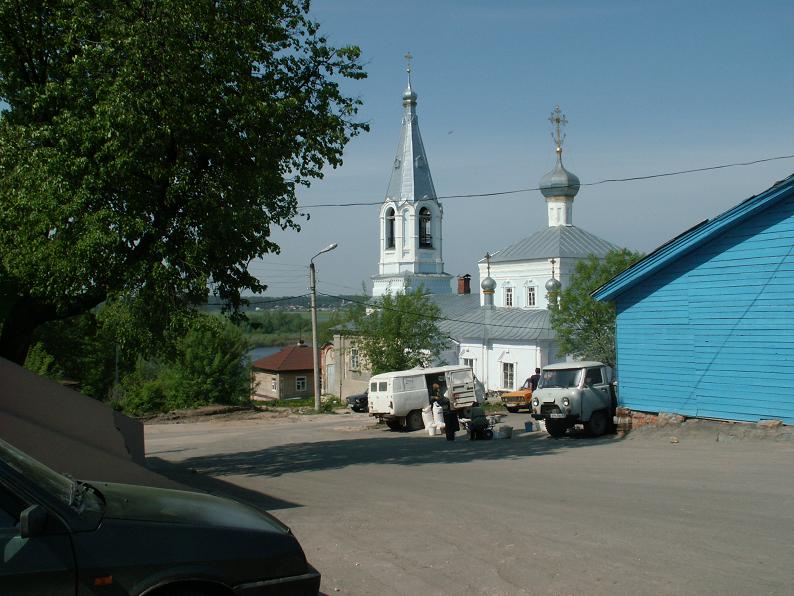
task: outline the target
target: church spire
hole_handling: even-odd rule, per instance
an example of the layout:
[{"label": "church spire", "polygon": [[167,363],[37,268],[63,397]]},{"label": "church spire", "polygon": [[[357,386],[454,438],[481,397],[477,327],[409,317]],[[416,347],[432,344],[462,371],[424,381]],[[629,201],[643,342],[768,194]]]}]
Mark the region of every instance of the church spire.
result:
[{"label": "church spire", "polygon": [[565,225],[573,225],[572,216],[572,203],[580,187],[580,182],[577,176],[565,169],[562,164],[562,146],[566,135],[561,131],[568,121],[557,104],[549,117],[553,129],[551,134],[554,141],[557,158],[557,163],[552,171],[544,175],[539,184],[540,191],[546,199],[548,209],[549,227]]},{"label": "church spire", "polygon": [[436,195],[426,155],[418,125],[418,119],[416,114],[417,96],[412,87],[411,74],[412,70],[411,61],[413,57],[410,52],[405,55],[407,63],[408,84],[402,96],[403,112],[401,133],[386,194],[386,200],[398,202],[407,201],[436,200]]}]

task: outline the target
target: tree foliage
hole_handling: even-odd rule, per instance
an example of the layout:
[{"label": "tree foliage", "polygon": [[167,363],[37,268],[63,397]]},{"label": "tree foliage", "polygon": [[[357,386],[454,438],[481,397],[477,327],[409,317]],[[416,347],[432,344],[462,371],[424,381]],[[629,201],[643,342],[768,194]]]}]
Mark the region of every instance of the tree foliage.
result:
[{"label": "tree foliage", "polygon": [[615,364],[615,321],[616,317],[614,304],[610,302],[597,302],[589,295],[595,290],[641,258],[642,254],[624,249],[609,252],[603,261],[591,255],[588,259],[577,263],[569,286],[560,293],[558,307],[551,307],[551,324],[557,335],[561,354],[569,354],[577,358],[600,361],[610,365]]},{"label": "tree foliage", "polygon": [[440,313],[439,307],[425,295],[422,289],[394,294],[386,294],[366,307],[361,306],[352,312],[352,321],[355,327],[355,333],[359,338],[357,345],[373,374],[409,369],[418,366],[426,366],[436,359],[448,342],[441,334],[437,324]]},{"label": "tree foliage", "polygon": [[9,107],[0,113],[0,283],[6,315],[0,336],[0,355],[22,362],[37,325],[86,312],[106,300],[136,300],[141,325],[150,326],[156,334],[189,305],[206,300],[209,289],[235,310],[241,303],[241,291],[261,292],[265,286],[247,271],[249,260],[279,249],[270,238],[272,227],[298,229],[295,188],[321,176],[323,167],[341,165],[344,144],[367,126],[354,120],[360,102],[341,93],[339,79],[364,77],[357,47],[332,48],[307,15],[308,0],[131,0],[125,3],[108,0],[0,0],[0,97]]},{"label": "tree foliage", "polygon": [[140,358],[133,373],[125,377],[122,384],[122,397],[120,404],[123,409],[134,414],[194,407],[211,404],[241,405],[250,402],[251,384],[249,363],[246,357],[247,343],[235,326],[217,317],[204,315],[196,318],[186,335],[177,341],[173,355],[169,358],[149,360]]}]

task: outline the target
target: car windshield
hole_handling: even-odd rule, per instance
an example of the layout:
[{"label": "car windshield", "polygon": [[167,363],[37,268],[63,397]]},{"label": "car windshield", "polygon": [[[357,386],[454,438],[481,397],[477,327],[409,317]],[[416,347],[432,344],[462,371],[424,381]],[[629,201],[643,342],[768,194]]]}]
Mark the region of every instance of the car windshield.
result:
[{"label": "car windshield", "polygon": [[0,457],[10,468],[43,491],[71,509],[76,513],[81,514],[85,511],[101,511],[101,502],[97,496],[94,489],[89,485],[58,473],[2,440],[0,440]]},{"label": "car windshield", "polygon": [[531,379],[529,378],[527,378],[523,385],[521,387],[522,390],[529,389],[531,389]]},{"label": "car windshield", "polygon": [[579,386],[583,369],[564,369],[562,370],[550,370],[544,371],[540,383],[540,387],[545,388],[574,388]]}]

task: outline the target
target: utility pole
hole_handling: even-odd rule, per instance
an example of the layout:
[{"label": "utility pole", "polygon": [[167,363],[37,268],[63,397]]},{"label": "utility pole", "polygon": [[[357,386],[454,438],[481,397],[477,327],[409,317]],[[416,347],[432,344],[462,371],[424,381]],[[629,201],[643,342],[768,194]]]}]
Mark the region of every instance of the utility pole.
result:
[{"label": "utility pole", "polygon": [[335,249],[337,244],[333,243],[320,251],[310,259],[309,272],[309,276],[311,300],[312,342],[313,362],[313,375],[315,411],[319,413],[321,408],[320,381],[319,360],[319,354],[317,342],[317,317],[316,294],[316,273],[313,261],[319,255]]}]

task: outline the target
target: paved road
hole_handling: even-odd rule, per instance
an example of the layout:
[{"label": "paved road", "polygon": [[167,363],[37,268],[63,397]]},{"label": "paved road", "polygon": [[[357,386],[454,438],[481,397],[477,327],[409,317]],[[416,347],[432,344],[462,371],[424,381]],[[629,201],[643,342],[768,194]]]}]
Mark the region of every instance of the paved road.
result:
[{"label": "paved road", "polygon": [[[794,444],[758,439],[719,443],[713,433],[682,435],[678,444],[670,443],[670,433],[635,433],[624,439],[549,438],[539,433],[522,433],[510,440],[448,442],[422,433],[394,433],[374,427],[365,415],[312,416],[302,421],[202,423],[146,426],[147,455],[157,468],[196,486],[260,504],[291,526],[311,561],[323,574],[322,592],[367,595],[464,594],[791,594],[794,586]],[[526,415],[507,418],[517,428],[522,428]]]}]

